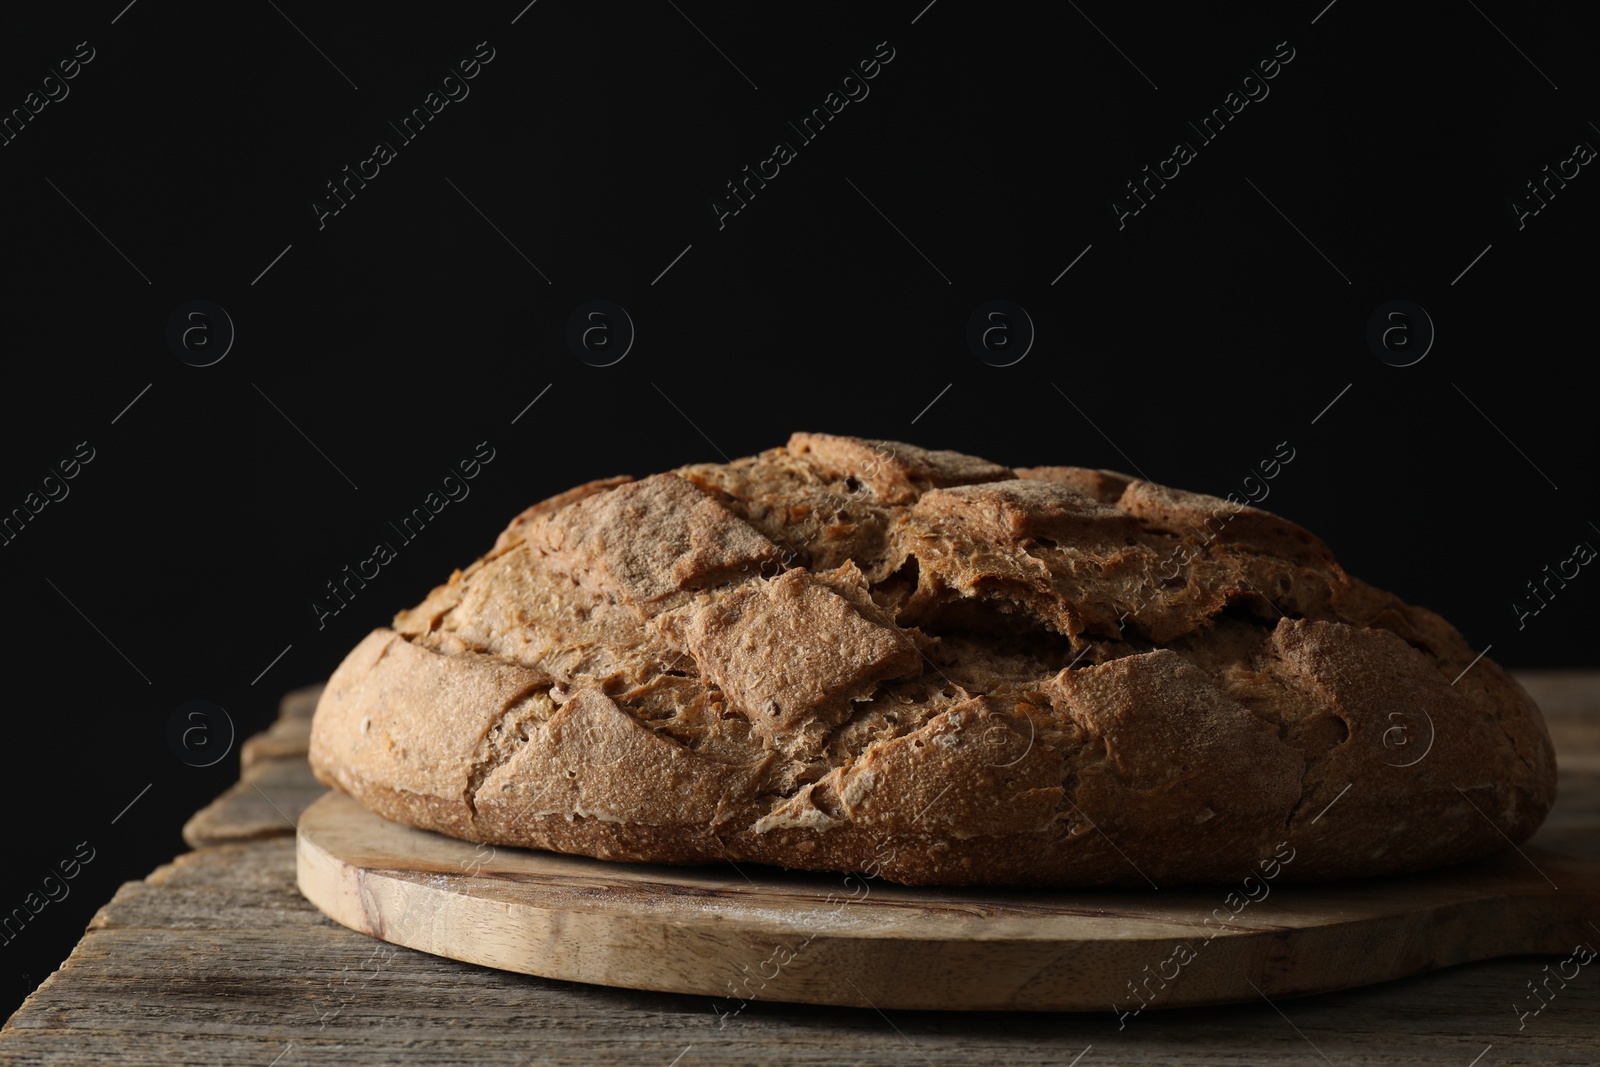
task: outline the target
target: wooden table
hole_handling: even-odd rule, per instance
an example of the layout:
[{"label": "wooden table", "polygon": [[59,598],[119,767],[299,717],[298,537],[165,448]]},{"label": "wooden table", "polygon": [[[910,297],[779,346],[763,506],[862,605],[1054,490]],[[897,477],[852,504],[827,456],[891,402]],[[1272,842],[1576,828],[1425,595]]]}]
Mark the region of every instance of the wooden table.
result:
[{"label": "wooden table", "polygon": [[[607,989],[498,972],[387,945],[333,924],[305,902],[295,887],[293,820],[321,792],[304,761],[315,688],[287,695],[277,724],[242,747],[243,780],[190,820],[184,834],[194,850],[121,889],[99,912],[64,965],[41,985],[0,1031],[0,1064],[239,1064],[532,1064],[761,1065],[860,1063],[911,1064],[1452,1064],[1600,1064],[1600,967],[1585,968],[1537,1015],[1517,1016],[1554,957],[1509,957],[1335,994],[1224,1008],[1148,1011],[1120,1026],[1111,1011],[1082,1015],[882,1012],[755,1003],[722,1021],[707,998]],[[1546,712],[1561,763],[1556,808],[1534,844],[1600,858],[1600,672],[1546,672],[1519,675]]]}]

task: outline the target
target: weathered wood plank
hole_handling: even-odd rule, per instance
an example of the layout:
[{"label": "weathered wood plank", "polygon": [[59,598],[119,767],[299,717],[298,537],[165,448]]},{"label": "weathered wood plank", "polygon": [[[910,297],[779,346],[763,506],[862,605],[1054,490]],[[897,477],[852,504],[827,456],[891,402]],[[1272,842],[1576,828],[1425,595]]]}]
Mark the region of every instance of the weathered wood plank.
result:
[{"label": "weathered wood plank", "polygon": [[1600,758],[1589,757],[1579,766],[1571,765],[1577,761],[1562,761],[1558,771],[1558,792],[1555,805],[1546,822],[1528,844],[1568,855],[1600,858]]},{"label": "weathered wood plank", "polygon": [[1066,1064],[1091,1044],[1083,1064],[1321,1063],[1314,1047],[1337,1064],[1467,1063],[1492,1044],[1494,1063],[1590,1062],[1600,1046],[1600,976],[1583,971],[1538,1015],[1519,1020],[1511,1007],[1550,958],[1522,958],[1468,966],[1353,991],[1235,1007],[1146,1012],[1120,1021],[1110,1013],[1042,1015],[824,1009],[752,1002],[732,1016],[738,1002],[610,989],[506,974],[386,945],[333,924],[303,902],[293,885],[293,842],[278,840],[211,848],[184,856],[142,882],[127,884],[98,916],[64,969],[50,977],[0,1034],[0,1065],[88,1063],[254,1065],[317,1062],[348,1064],[669,1064],[688,1047],[679,1064],[761,1065],[792,1063]]},{"label": "weathered wood plank", "polygon": [[1543,712],[1559,758],[1564,761],[1573,758],[1600,759],[1600,671],[1541,671],[1516,673],[1516,678],[1536,701]]},{"label": "weathered wood plank", "polygon": [[269,729],[248,739],[241,747],[240,757],[242,769],[247,769],[259,760],[292,757],[304,758],[308,752],[310,737],[311,719],[303,717],[280,717]]},{"label": "weathered wood plank", "polygon": [[310,719],[324,686],[320,683],[289,691],[280,701],[279,717],[291,719]]},{"label": "weathered wood plank", "polygon": [[198,848],[238,841],[292,834],[301,812],[326,790],[313,776],[303,754],[256,760],[244,769],[241,781],[233,785],[216,800],[190,818],[183,828],[184,839],[191,847]]},{"label": "weathered wood plank", "polygon": [[[1472,1063],[1542,1064],[1600,1062],[1600,966],[1585,967],[1563,987],[1545,968],[1559,957],[1522,957],[1461,966],[1379,986],[1261,1005],[1145,1012],[1119,1021],[1110,1011],[1086,1015],[982,1014],[835,1009],[751,1002],[733,1015],[738,1002],[600,988],[503,973],[389,946],[334,924],[306,903],[295,888],[291,821],[320,790],[290,745],[294,726],[257,746],[248,777],[199,815],[205,840],[254,839],[202,848],[123,888],[98,915],[67,963],[34,992],[0,1032],[0,1067],[25,1064],[229,1064],[290,1067],[307,1061],[344,1064],[672,1064],[788,1064],[1069,1064],[1090,1045],[1080,1064],[1317,1063],[1359,1064]],[[1557,808],[1534,842],[1553,850],[1600,857],[1600,672],[1537,672],[1518,676],[1546,712],[1562,770]],[[286,695],[281,719],[308,721],[318,686]],[[1547,981],[1554,998],[1536,1016],[1528,984]]]}]

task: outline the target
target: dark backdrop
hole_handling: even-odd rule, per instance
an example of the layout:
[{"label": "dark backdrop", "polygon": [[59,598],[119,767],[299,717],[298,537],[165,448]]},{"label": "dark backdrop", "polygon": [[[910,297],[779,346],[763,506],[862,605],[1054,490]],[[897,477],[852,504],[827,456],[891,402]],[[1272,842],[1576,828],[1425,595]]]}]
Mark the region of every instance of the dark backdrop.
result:
[{"label": "dark backdrop", "polygon": [[[0,45],[0,109],[18,108],[3,145],[6,381],[0,509],[39,507],[1,545],[12,694],[4,779],[12,816],[0,915],[25,904],[59,862],[93,849],[76,878],[0,951],[0,1008],[8,1011],[60,961],[114,887],[182,851],[181,822],[237,776],[227,723],[242,737],[267,725],[282,691],[323,678],[364,633],[478,555],[519,508],[584,480],[757,452],[800,428],[890,438],[1023,464],[1104,465],[1195,490],[1252,497],[1323,535],[1350,571],[1441,612],[1510,667],[1590,666],[1598,576],[1551,584],[1537,615],[1524,588],[1600,538],[1593,486],[1592,318],[1597,177],[1575,144],[1597,145],[1592,15],[1579,4],[1298,4],[993,6],[951,1],[774,9],[699,0],[612,7],[561,0],[334,12],[290,0],[232,5],[113,0],[25,17],[8,11]],[[493,457],[410,543],[390,531],[481,444]],[[312,604],[383,539],[398,552],[336,615]],[[808,142],[792,129],[855,69],[850,101]],[[720,221],[713,204],[747,165],[774,176]],[[610,302],[586,350],[568,344],[569,320],[589,300]],[[991,299],[1011,302],[986,347],[968,344],[969,319]],[[1386,344],[1368,343],[1374,312],[1408,301]],[[434,91],[437,110],[409,141],[394,127]],[[1187,125],[1230,103],[1240,110],[1208,141]],[[326,185],[356,171],[339,211]],[[1152,168],[1141,208],[1123,187]],[[1257,465],[1293,450],[1268,482]],[[764,165],[784,139],[795,157]]]}]

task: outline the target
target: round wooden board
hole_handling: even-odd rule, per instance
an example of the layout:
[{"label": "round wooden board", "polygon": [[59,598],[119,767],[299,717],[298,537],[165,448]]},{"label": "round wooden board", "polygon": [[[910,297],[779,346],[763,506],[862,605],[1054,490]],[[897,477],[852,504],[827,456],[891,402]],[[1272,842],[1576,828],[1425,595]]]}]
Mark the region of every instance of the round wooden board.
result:
[{"label": "round wooden board", "polygon": [[298,884],[304,896],[334,921],[386,941],[454,959],[549,978],[712,997],[714,1010],[731,1012],[753,999],[898,1009],[1130,1011],[1258,1000],[1348,988],[1478,959],[1521,953],[1570,953],[1578,942],[1600,941],[1583,917],[1600,915],[1600,863],[1529,849],[1418,876],[1303,885],[1269,883],[1151,890],[1024,890],[909,888],[863,877],[801,873],[752,866],[672,867],[609,862],[523,849],[478,845],[385,821],[338,792],[313,802],[298,824]]}]

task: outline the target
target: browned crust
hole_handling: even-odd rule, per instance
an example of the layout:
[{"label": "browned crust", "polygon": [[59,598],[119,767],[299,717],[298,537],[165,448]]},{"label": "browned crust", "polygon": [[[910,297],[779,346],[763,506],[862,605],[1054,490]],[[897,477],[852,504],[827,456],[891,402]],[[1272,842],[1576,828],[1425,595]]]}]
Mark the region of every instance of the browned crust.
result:
[{"label": "browned crust", "polygon": [[1399,874],[1478,857],[1531,836],[1554,801],[1554,755],[1538,708],[1518,685],[1439,617],[1348,577],[1313,535],[1269,513],[1107,472],[1057,466],[1013,470],[973,457],[892,443],[798,433],[784,449],[646,478],[590,483],[524,511],[485,556],[354,649],[330,680],[314,719],[310,759],[317,776],[391,819],[473,840],[648,862],[754,861],[812,870],[868,870],[911,884],[1135,885],[1234,880],[1289,846],[1283,879]]}]

